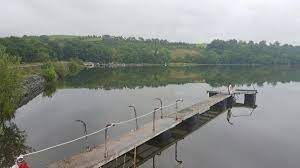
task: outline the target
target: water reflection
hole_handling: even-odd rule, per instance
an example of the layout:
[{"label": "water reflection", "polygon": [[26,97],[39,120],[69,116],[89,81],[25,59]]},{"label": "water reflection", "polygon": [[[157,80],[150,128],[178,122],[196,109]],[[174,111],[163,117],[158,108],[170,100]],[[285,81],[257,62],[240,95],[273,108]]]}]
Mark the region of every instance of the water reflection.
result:
[{"label": "water reflection", "polygon": [[69,77],[65,80],[64,87],[87,88],[101,88],[106,89],[129,88],[154,87],[165,86],[168,84],[203,83],[207,83],[213,87],[226,86],[230,83],[237,85],[250,85],[255,84],[261,86],[265,83],[275,85],[279,82],[283,82],[300,81],[300,68],[297,66],[280,66],[274,67],[266,66],[200,66],[196,67],[149,67],[127,68],[105,69],[99,68],[84,70],[75,76]]},{"label": "water reflection", "polygon": [[[224,67],[200,66],[202,67],[184,67],[178,68],[172,67],[168,68],[162,67],[125,68],[111,69],[91,69],[80,72],[77,76],[69,77],[62,83],[49,85],[43,95],[50,96],[55,95],[56,87],[61,88],[100,88],[109,89],[153,87],[165,86],[169,84],[202,83],[207,83],[212,87],[227,86],[229,82],[238,85],[252,85],[250,84],[262,85],[267,82],[275,85],[279,82],[283,82],[300,81],[300,68],[292,66],[290,67],[263,67],[259,66],[251,67],[246,66]],[[71,113],[64,109],[62,104],[73,103],[77,101],[78,105],[76,108],[85,106],[79,103],[82,101],[91,102],[95,99],[108,99],[108,97],[104,97],[102,93],[93,97],[92,91],[85,95],[86,90],[80,90],[78,95],[74,97],[73,90],[62,92],[59,95],[70,95],[63,99],[58,99],[62,97],[53,97],[49,104],[41,104],[41,102],[34,102],[36,106],[40,105],[44,107],[48,105],[49,110],[46,108],[39,108],[35,111],[40,111],[44,114],[35,113],[31,115],[27,113],[27,123],[38,122],[41,117],[50,118],[58,123],[68,123],[71,116],[77,116],[71,119],[72,123],[76,119],[83,119],[93,124],[93,117],[96,116],[91,113],[82,114],[78,115]],[[15,156],[29,149],[25,144],[25,140],[26,136],[25,132],[19,130],[14,123],[10,123],[0,130],[1,136],[1,150],[0,167],[4,167],[11,166]],[[178,132],[183,131],[185,135],[187,132],[192,132],[193,128],[197,129],[202,126],[201,122],[211,115],[215,115],[219,113],[210,111],[199,118],[199,123],[194,126],[181,129],[177,129]],[[167,147],[168,143],[158,147],[152,144],[148,145],[150,153],[155,153],[150,159],[162,152],[161,148]],[[227,113],[228,121],[232,123],[233,117],[250,116],[255,112],[250,111],[247,114]],[[89,109],[82,109],[82,111],[96,111],[109,105],[107,102],[93,108],[90,103]],[[172,133],[173,138],[171,146],[180,140],[184,135],[177,133]],[[31,137],[43,135],[49,130],[43,129],[47,131],[41,133],[36,130],[25,130],[30,134],[31,132]],[[61,117],[57,118],[51,118],[51,116],[59,116],[55,111],[65,114],[66,118]],[[39,141],[34,141],[29,145],[33,146],[42,143],[45,139]],[[3,129],[11,130],[11,134],[4,134]],[[60,104],[51,104],[54,100],[58,100],[56,102],[63,102]],[[181,92],[188,95],[192,93],[185,90]],[[88,124],[93,128],[98,128],[98,125]],[[65,136],[76,137],[78,134],[71,134]],[[62,124],[63,128],[68,128],[72,126]],[[125,159],[129,161],[132,157],[126,155]],[[27,128],[33,128],[36,126],[28,124]],[[235,107],[246,106],[236,103]],[[123,95],[127,96],[129,92],[124,91]],[[170,92],[172,93],[176,92],[178,87]],[[32,112],[30,105],[27,112]],[[115,93],[113,98],[121,95]],[[144,110],[137,106],[139,112]],[[191,90],[196,89],[191,86],[188,86]],[[104,112],[100,115],[106,117]],[[49,146],[49,144],[42,144],[45,146]],[[51,130],[58,130],[56,127]],[[145,91],[143,91],[143,96],[145,96]],[[146,161],[140,161],[141,164]],[[153,95],[148,97],[154,98]],[[93,144],[91,139],[88,140]],[[101,122],[97,120],[95,123]],[[56,109],[56,106],[61,107]],[[90,117],[84,117],[89,115]]]},{"label": "water reflection", "polygon": [[107,90],[116,89],[129,88],[131,89],[147,87],[156,87],[165,86],[169,84],[203,83],[206,83],[213,87],[227,86],[231,83],[236,86],[245,85],[254,87],[254,85],[261,86],[265,83],[275,85],[279,82],[284,83],[295,81],[300,81],[300,66],[278,66],[274,67],[270,66],[193,66],[191,67],[133,67],[109,69],[97,68],[83,70],[74,76],[69,76],[63,81],[53,82],[47,84],[43,93],[43,96],[52,97],[57,90],[57,88],[78,88],[103,89]]},{"label": "water reflection", "polygon": [[53,82],[47,83],[44,90],[42,94],[44,95],[42,96],[48,97],[52,97],[56,91],[58,86],[62,85],[62,83],[57,81],[55,81]]},{"label": "water reflection", "polygon": [[251,117],[255,110],[257,106],[250,107],[247,105],[241,106],[241,104],[240,104],[237,106],[234,107],[243,107],[250,108],[250,111],[248,113],[244,114],[233,114],[231,109],[228,109],[227,112],[227,120],[230,125],[231,125],[235,124],[231,121],[231,118],[246,117]]},{"label": "water reflection", "polygon": [[231,109],[228,109],[227,114],[227,122],[231,125],[233,125],[233,121],[232,123],[230,120],[232,116],[232,114]]}]

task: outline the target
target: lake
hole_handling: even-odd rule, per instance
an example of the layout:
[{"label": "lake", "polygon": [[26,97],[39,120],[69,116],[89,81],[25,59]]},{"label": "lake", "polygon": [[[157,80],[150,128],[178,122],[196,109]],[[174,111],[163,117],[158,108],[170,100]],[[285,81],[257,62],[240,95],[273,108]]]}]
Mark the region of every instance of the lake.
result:
[{"label": "lake", "polygon": [[[6,140],[15,141],[15,148],[38,150],[79,137],[84,135],[84,129],[81,123],[75,120],[81,120],[87,123],[87,133],[96,131],[109,123],[134,118],[134,113],[128,106],[134,104],[137,110],[138,115],[146,114],[159,106],[159,102],[154,98],[161,98],[165,105],[173,103],[179,98],[183,98],[184,102],[179,107],[183,108],[208,98],[206,90],[225,90],[229,83],[234,84],[236,88],[251,89],[257,89],[257,108],[253,110],[248,108],[233,108],[230,124],[227,120],[226,112],[222,114],[188,135],[182,140],[178,141],[178,158],[183,161],[182,167],[193,168],[201,167],[206,168],[237,168],[241,167],[246,168],[260,167],[271,168],[294,168],[300,166],[300,128],[299,100],[300,94],[300,67],[293,66],[196,66],[194,67],[150,67],[103,69],[98,68],[85,70],[74,76],[68,77],[64,81],[49,89],[45,93],[38,96],[26,105],[18,109],[11,125],[12,133],[11,137],[7,137]],[[32,167],[42,167],[54,161],[63,159],[71,155],[85,150],[87,146],[93,147],[104,142],[104,134],[100,133],[83,140],[58,148],[28,157],[27,160]],[[154,158],[156,167],[176,167],[178,163],[174,158],[175,146],[171,145]],[[134,129],[136,124],[132,122],[121,127],[115,127],[109,131],[110,138],[116,139],[122,134]],[[141,167],[153,167],[153,160],[148,160]],[[139,120],[139,125],[151,121],[150,117]],[[5,159],[11,159],[11,153],[6,153]],[[175,108],[167,108],[165,112],[173,112]],[[238,97],[238,101],[242,101],[243,97]]]}]

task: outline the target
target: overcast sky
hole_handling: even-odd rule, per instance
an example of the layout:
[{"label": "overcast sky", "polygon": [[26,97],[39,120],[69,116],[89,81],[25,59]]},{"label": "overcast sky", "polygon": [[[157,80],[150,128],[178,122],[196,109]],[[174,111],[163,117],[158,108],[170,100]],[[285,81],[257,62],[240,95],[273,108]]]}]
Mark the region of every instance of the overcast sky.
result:
[{"label": "overcast sky", "polygon": [[0,0],[0,36],[8,36],[15,35],[19,36],[26,35],[58,34],[87,35],[92,34],[101,35],[105,34],[129,36],[141,36],[147,38],[161,38],[173,41],[198,42],[208,42],[214,39],[232,39],[261,41],[260,40],[274,41],[278,40],[282,43],[287,43],[300,45],[300,0]]}]

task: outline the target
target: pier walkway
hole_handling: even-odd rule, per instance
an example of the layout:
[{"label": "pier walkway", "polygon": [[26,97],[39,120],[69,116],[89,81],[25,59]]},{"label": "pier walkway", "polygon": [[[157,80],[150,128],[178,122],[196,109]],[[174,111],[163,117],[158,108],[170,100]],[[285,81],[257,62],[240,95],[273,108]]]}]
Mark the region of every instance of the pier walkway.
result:
[{"label": "pier walkway", "polygon": [[48,166],[50,168],[67,168],[71,167],[86,168],[95,168],[104,167],[106,164],[132,150],[134,150],[141,145],[158,136],[166,132],[180,124],[184,121],[189,119],[198,114],[204,113],[213,108],[216,109],[223,109],[223,107],[226,107],[233,103],[233,96],[236,94],[244,94],[246,103],[247,104],[255,102],[257,90],[235,90],[231,95],[225,93],[213,91],[208,91],[210,97],[203,101],[181,110],[180,111],[165,115],[162,117],[155,117],[155,109],[153,115],[154,120],[146,124],[134,131],[132,131],[123,135],[117,140],[110,140],[103,144],[99,145],[91,150],[87,152],[83,152],[72,156],[68,159],[55,162]]}]

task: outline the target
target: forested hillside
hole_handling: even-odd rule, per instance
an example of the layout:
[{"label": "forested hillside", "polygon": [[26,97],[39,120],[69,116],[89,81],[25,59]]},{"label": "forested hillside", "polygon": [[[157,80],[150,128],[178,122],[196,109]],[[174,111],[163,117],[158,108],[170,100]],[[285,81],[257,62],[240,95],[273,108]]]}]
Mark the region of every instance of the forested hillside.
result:
[{"label": "forested hillside", "polygon": [[230,40],[226,41],[220,40],[213,40],[205,49],[205,51],[200,58],[199,62],[204,63],[214,63],[237,64],[241,64],[245,63],[250,64],[300,64],[300,46],[294,46],[286,44],[282,45],[278,42],[270,43],[268,45],[266,41],[262,41],[258,43],[254,43],[253,41],[246,42],[244,41]]},{"label": "forested hillside", "polygon": [[178,42],[168,42],[167,40],[153,39],[147,39],[130,37],[126,38],[121,36],[116,37],[107,35],[99,36],[65,36],[58,35],[54,36],[34,36],[12,37],[0,38],[0,45],[4,46],[8,54],[20,57],[22,63],[35,62],[41,62],[51,60],[68,60],[71,58],[78,58],[84,61],[89,61],[101,63],[144,63],[163,64],[171,62],[178,62],[208,64],[300,64],[300,47],[286,44],[282,45],[278,42],[273,43],[269,43],[262,41],[258,43],[233,40],[223,41],[225,40],[214,40],[208,44],[193,44]]}]

